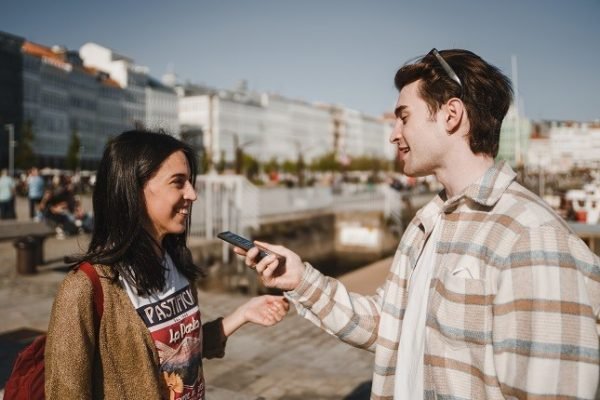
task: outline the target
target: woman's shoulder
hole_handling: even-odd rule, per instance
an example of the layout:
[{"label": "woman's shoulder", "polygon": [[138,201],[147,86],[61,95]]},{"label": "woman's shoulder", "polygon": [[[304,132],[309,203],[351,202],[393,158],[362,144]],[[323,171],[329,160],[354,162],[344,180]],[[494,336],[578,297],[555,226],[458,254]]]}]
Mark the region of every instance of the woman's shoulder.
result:
[{"label": "woman's shoulder", "polygon": [[[68,272],[61,284],[59,289],[59,293],[65,291],[70,292],[74,296],[83,294],[84,295],[91,293],[93,287],[92,282],[88,275],[75,266],[72,270]],[[101,283],[104,280],[112,280],[114,277],[114,272],[109,266],[98,264],[93,265]]]}]

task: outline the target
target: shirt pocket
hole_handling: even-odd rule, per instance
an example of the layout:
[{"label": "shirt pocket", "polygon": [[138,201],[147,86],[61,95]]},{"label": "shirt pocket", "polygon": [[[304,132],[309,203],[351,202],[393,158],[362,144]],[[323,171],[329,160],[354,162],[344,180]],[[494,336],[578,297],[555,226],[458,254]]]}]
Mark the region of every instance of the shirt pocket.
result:
[{"label": "shirt pocket", "polygon": [[444,269],[434,282],[431,288],[428,311],[427,322],[432,338],[438,338],[444,343],[454,349],[482,346],[490,342],[491,335],[489,331],[491,324],[491,300],[486,290],[486,282],[481,279],[473,279],[476,269],[471,267],[458,265],[452,269]]}]

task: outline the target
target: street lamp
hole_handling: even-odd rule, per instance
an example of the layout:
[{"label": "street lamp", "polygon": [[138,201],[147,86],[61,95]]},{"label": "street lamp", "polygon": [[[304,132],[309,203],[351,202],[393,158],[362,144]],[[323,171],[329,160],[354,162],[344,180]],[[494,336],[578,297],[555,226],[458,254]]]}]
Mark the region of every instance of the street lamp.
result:
[{"label": "street lamp", "polygon": [[14,148],[16,144],[15,140],[14,139],[14,124],[6,124],[5,127],[8,131],[9,135],[9,176],[13,177],[14,175]]}]

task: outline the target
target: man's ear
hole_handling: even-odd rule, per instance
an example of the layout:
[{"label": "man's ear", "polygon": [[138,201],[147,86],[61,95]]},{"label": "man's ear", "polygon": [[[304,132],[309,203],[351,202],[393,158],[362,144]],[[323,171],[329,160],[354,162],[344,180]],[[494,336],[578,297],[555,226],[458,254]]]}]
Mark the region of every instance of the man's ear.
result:
[{"label": "man's ear", "polygon": [[446,112],[445,115],[445,123],[447,132],[451,134],[455,133],[460,127],[463,122],[466,122],[466,111],[463,103],[460,99],[456,98],[451,98],[444,106]]}]

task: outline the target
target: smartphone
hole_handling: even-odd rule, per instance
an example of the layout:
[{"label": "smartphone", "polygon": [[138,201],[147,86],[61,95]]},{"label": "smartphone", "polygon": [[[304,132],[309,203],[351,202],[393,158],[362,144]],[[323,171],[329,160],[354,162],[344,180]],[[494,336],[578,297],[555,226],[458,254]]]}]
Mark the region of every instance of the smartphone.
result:
[{"label": "smartphone", "polygon": [[[253,242],[248,239],[229,231],[225,231],[218,234],[217,237],[233,245],[243,249],[247,251],[248,250],[253,247],[256,247]],[[259,253],[255,260],[258,262],[263,258],[270,254],[270,253],[264,250],[259,248]]]}]

